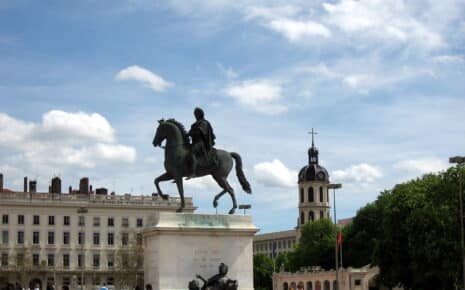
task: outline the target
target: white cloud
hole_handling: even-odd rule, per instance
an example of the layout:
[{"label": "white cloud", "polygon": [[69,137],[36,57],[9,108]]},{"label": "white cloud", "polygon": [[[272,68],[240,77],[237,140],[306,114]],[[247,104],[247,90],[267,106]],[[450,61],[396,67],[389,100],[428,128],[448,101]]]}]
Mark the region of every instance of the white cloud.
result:
[{"label": "white cloud", "polygon": [[438,172],[447,169],[449,165],[445,160],[437,158],[423,158],[421,159],[414,159],[406,160],[398,162],[394,165],[394,168],[402,170],[412,175],[416,175],[428,173]]},{"label": "white cloud", "polygon": [[221,189],[217,183],[215,182],[211,176],[202,176],[204,177],[195,178],[187,180],[185,182],[186,187],[195,190],[208,190],[217,188],[220,192]]},{"label": "white cloud", "polygon": [[452,63],[462,63],[465,61],[462,55],[440,55],[432,58],[435,63],[447,64]]},{"label": "white cloud", "polygon": [[286,38],[292,42],[296,42],[301,40],[307,37],[318,36],[328,38],[331,36],[331,32],[328,28],[321,24],[313,21],[298,21],[290,19],[278,19],[270,22],[269,27],[273,30],[284,35]]},{"label": "white cloud", "polygon": [[323,6],[327,14],[325,18],[325,22],[338,28],[342,31],[352,36],[360,38],[377,39],[388,42],[393,41],[407,44],[411,43],[419,47],[425,47],[429,49],[437,49],[446,45],[440,34],[430,27],[423,21],[416,17],[404,1],[398,0],[387,1],[379,0],[356,1],[350,0],[342,0],[337,4],[324,3]]},{"label": "white cloud", "polygon": [[106,142],[114,142],[114,130],[109,123],[104,117],[97,113],[88,114],[83,112],[71,113],[56,110],[52,110],[43,115],[42,119],[42,123],[40,126],[40,133],[53,134],[56,138],[67,137],[73,137],[73,139],[78,139],[83,138]]},{"label": "white cloud", "polygon": [[362,87],[366,87],[370,86],[371,83],[373,83],[373,79],[371,76],[364,74],[352,74],[354,75],[349,75],[343,78],[344,83],[345,83],[351,87],[356,89]]},{"label": "white cloud", "polygon": [[126,68],[120,71],[116,76],[116,80],[133,80],[138,81],[157,92],[160,92],[165,90],[169,87],[173,85],[173,84],[165,80],[160,76],[144,68],[135,65]]},{"label": "white cloud", "polygon": [[99,143],[91,146],[77,148],[69,147],[65,147],[61,149],[63,157],[63,162],[70,165],[74,165],[87,168],[92,168],[96,166],[101,162],[107,162],[105,161],[130,163],[134,162],[136,156],[136,152],[134,148],[122,145],[114,144],[105,144]]},{"label": "white cloud", "polygon": [[18,149],[24,146],[22,143],[28,135],[32,133],[35,127],[34,124],[15,119],[4,113],[0,113],[0,146],[4,146],[12,148],[16,148]]},{"label": "white cloud", "polygon": [[[435,72],[428,68],[404,66],[402,67],[388,67],[376,57],[369,58],[367,57],[363,59],[357,59],[343,60],[335,63],[329,66],[324,63],[308,66],[300,67],[296,69],[297,73],[311,74],[313,83],[317,85],[319,81],[336,80],[342,83],[350,88],[360,93],[365,93],[371,90],[378,89],[391,86],[398,83],[422,77],[435,77]],[[327,82],[323,84],[327,87]]]},{"label": "white cloud", "polygon": [[297,184],[297,172],[289,169],[278,159],[275,159],[271,162],[265,162],[259,163],[254,166],[254,175],[259,183],[261,183],[266,186],[271,187],[296,188]]},{"label": "white cloud", "polygon": [[301,10],[301,8],[293,5],[284,5],[282,6],[273,6],[269,7],[261,6],[253,6],[245,10],[246,19],[257,19],[260,21],[261,25],[271,30],[281,34],[291,42],[297,42],[314,37],[320,37],[327,38],[331,37],[331,31],[324,25],[318,22],[312,20],[296,19],[297,15]]},{"label": "white cloud", "polygon": [[10,150],[9,159],[13,159],[18,163],[32,164],[36,166],[42,166],[55,167],[62,164],[87,168],[91,168],[111,162],[133,163],[136,157],[136,150],[128,146],[116,144],[114,135],[115,131],[104,117],[97,113],[88,114],[83,112],[73,113],[53,110],[44,114],[41,123],[30,123],[16,119],[4,113],[0,113],[0,146]]},{"label": "white cloud", "polygon": [[270,114],[280,114],[288,111],[287,106],[279,103],[282,98],[281,91],[281,87],[267,80],[248,80],[228,87],[225,91],[227,95],[233,98],[242,105],[261,113]]},{"label": "white cloud", "polygon": [[336,170],[332,172],[331,176],[334,180],[338,182],[359,183],[369,183],[373,182],[377,179],[381,178],[383,175],[381,169],[375,166],[365,163],[361,163],[359,164],[350,166],[350,167],[343,170]]},{"label": "white cloud", "polygon": [[268,6],[270,7],[262,6],[255,6],[247,7],[244,12],[247,20],[261,18],[269,20],[287,18],[296,16],[301,10],[301,8],[297,6],[293,5],[284,5],[280,6]]},{"label": "white cloud", "polygon": [[228,68],[224,67],[221,63],[217,63],[217,65],[220,71],[225,75],[227,79],[235,79],[240,75],[230,67]]}]

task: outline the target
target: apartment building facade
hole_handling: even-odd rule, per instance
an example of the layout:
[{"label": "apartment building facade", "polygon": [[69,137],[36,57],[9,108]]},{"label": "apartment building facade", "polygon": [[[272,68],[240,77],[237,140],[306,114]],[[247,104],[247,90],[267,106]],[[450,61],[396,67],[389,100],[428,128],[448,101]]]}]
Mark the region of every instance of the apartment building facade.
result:
[{"label": "apartment building facade", "polygon": [[[95,289],[102,285],[118,288],[130,288],[143,285],[143,272],[142,239],[138,232],[149,223],[157,211],[175,211],[179,206],[179,198],[164,200],[159,197],[128,195],[97,195],[92,192],[65,194],[55,193],[15,192],[2,189],[0,196],[0,289],[10,286],[33,287],[38,285],[40,289],[82,289]],[[195,211],[191,198],[186,198],[186,213]]]}]

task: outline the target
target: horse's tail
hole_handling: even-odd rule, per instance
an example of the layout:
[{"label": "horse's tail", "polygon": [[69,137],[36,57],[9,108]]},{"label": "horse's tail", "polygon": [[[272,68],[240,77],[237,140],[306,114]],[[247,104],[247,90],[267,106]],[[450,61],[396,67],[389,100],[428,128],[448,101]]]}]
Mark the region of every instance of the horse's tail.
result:
[{"label": "horse's tail", "polygon": [[251,194],[251,188],[249,182],[248,182],[242,169],[242,160],[239,154],[234,152],[229,153],[231,154],[232,158],[234,158],[236,165],[236,174],[238,178],[240,184],[245,192]]}]

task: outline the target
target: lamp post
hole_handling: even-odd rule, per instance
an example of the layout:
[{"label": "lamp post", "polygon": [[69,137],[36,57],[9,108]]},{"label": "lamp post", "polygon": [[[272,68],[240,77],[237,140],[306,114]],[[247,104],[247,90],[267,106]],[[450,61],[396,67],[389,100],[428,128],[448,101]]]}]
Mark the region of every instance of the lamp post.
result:
[{"label": "lamp post", "polygon": [[465,289],[465,258],[464,235],[464,231],[463,208],[462,185],[461,167],[465,162],[465,157],[461,156],[455,156],[449,158],[449,163],[457,164],[457,171],[459,182],[459,193],[458,191],[459,199],[459,210],[460,222],[461,242],[462,264],[462,277],[463,289]]},{"label": "lamp post", "polygon": [[[84,270],[85,266],[84,249],[85,238],[85,234],[83,234],[81,244],[81,290],[84,290]],[[80,207],[77,211],[78,215],[83,215],[87,213],[88,213],[88,209],[84,207]],[[84,226],[84,225],[79,219],[79,223],[81,232],[83,232]],[[77,218],[80,219],[80,217]]]},{"label": "lamp post", "polygon": [[[337,224],[336,213],[336,207],[335,190],[337,189],[339,189],[343,186],[341,184],[337,183],[335,184],[330,184],[328,185],[328,189],[333,189],[333,204],[334,218],[334,222],[335,226]],[[339,275],[338,256],[338,243],[337,238],[336,236],[335,249],[335,255],[336,275],[336,290],[338,290],[340,289],[339,284]]]}]

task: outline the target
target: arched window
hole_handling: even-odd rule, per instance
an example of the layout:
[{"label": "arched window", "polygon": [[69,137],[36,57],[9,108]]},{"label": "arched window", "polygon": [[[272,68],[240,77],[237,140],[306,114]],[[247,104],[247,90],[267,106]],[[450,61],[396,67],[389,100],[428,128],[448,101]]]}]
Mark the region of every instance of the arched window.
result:
[{"label": "arched window", "polygon": [[309,213],[309,219],[307,220],[312,221],[314,221],[315,216],[314,218],[314,213],[315,212],[311,211]]},{"label": "arched window", "polygon": [[338,289],[336,288],[337,286],[337,281],[335,280],[333,280],[333,290],[334,290]]},{"label": "arched window", "polygon": [[323,219],[324,217],[324,212],[322,211],[320,211],[320,219]]},{"label": "arched window", "polygon": [[331,290],[330,287],[330,283],[327,279],[325,282],[324,280],[324,290]]},{"label": "arched window", "polygon": [[304,212],[301,212],[300,221],[301,224],[304,224],[305,223],[305,219]]},{"label": "arched window", "polygon": [[296,290],[297,288],[297,286],[295,282],[292,282],[290,286],[290,287],[292,290]]},{"label": "arched window", "polygon": [[316,281],[315,286],[315,290],[322,290],[321,287],[321,282],[320,281]]},{"label": "arched window", "polygon": [[320,186],[319,191],[320,198],[320,202],[323,202],[323,187]]},{"label": "arched window", "polygon": [[288,284],[289,283],[285,282],[283,284],[283,290],[289,290]]},{"label": "arched window", "polygon": [[297,289],[300,290],[304,290],[304,284],[301,280],[297,285]]},{"label": "arched window", "polygon": [[308,189],[308,202],[314,202],[314,192],[313,187],[310,186]]},{"label": "arched window", "polygon": [[310,281],[306,283],[308,284],[307,285],[306,289],[309,290],[313,290],[313,286],[311,281]]},{"label": "arched window", "polygon": [[327,188],[326,191],[327,202],[329,202],[329,192]]},{"label": "arched window", "polygon": [[304,189],[302,188],[300,188],[300,202],[303,203],[304,201]]}]

